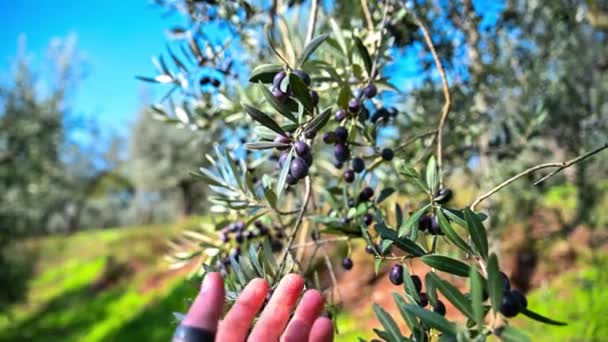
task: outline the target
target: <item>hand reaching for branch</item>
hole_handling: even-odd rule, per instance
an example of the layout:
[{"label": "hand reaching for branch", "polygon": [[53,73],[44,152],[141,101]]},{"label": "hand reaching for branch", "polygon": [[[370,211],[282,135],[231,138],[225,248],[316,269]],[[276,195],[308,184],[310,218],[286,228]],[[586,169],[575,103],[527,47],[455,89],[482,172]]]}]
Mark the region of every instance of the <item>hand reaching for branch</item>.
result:
[{"label": "hand reaching for branch", "polygon": [[[220,321],[224,302],[224,285],[220,273],[208,273],[205,278],[200,291],[181,324],[177,329],[173,339],[174,342],[243,341],[289,341],[306,342],[310,341],[329,342],[333,341],[333,326],[331,320],[320,316],[323,306],[323,297],[317,290],[309,290],[304,293],[299,303],[297,302],[304,285],[303,279],[295,274],[289,274],[283,278],[259,317],[253,329],[250,328],[256,315],[261,308],[270,288],[264,279],[254,279],[246,286],[224,319]],[[297,307],[290,320],[293,309],[297,303]]]}]

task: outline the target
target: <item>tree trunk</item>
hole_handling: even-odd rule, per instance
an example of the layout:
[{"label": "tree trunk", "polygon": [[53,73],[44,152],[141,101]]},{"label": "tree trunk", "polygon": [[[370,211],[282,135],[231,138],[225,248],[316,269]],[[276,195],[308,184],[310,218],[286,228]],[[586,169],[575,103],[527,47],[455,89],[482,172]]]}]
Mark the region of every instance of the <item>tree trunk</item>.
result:
[{"label": "tree trunk", "polygon": [[181,216],[186,217],[190,216],[194,213],[195,199],[193,185],[191,181],[186,180],[182,180],[178,185],[179,190],[180,189],[182,199]]}]

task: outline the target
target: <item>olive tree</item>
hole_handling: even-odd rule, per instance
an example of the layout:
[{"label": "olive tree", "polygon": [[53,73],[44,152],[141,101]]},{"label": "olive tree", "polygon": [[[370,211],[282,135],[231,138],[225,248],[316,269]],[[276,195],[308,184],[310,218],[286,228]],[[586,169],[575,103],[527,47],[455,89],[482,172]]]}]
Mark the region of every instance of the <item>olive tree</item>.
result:
[{"label": "olive tree", "polygon": [[[548,324],[565,324],[533,312],[522,293],[513,288],[486,236],[488,215],[481,210],[486,200],[522,177],[539,175],[538,183],[606,149],[604,144],[572,159],[532,166],[491,187],[466,206],[457,208],[451,201],[455,190],[449,187],[450,163],[466,164],[473,155],[453,153],[446,157],[446,149],[465,148],[479,132],[468,133],[468,128],[476,126],[475,115],[467,116],[453,99],[462,99],[466,93],[453,94],[454,82],[445,71],[443,59],[425,22],[432,18],[425,6],[409,6],[390,0],[375,3],[342,1],[326,4],[313,0],[308,2],[172,1],[163,4],[188,16],[191,25],[172,29],[171,34],[178,40],[169,49],[170,64],[158,58],[156,75],[140,79],[169,86],[169,91],[154,108],[161,119],[207,134],[225,131],[224,138],[206,155],[210,165],[193,174],[209,185],[211,210],[217,213],[220,221],[183,234],[171,257],[175,266],[189,264],[193,258],[199,261],[195,274],[201,276],[212,270],[221,272],[226,276],[227,300],[231,304],[248,281],[263,276],[273,288],[284,274],[295,271],[304,274],[308,286],[326,290],[336,286],[335,272],[327,251],[327,245],[347,245],[341,266],[348,271],[354,266],[350,254],[355,240],[363,241],[376,269],[388,264],[390,281],[403,290],[393,295],[402,317],[394,317],[378,304],[373,308],[383,328],[374,330],[379,338],[390,341],[440,339],[483,340],[491,333],[505,340],[527,340],[526,336],[508,323],[518,313]],[[418,32],[412,37],[429,57],[434,74],[423,84],[434,97],[426,117],[405,113],[407,102],[393,82],[400,75],[391,68],[396,53],[395,46],[413,42],[398,33]],[[411,274],[405,262],[417,258],[433,269],[425,275]],[[445,319],[447,299],[466,320],[465,325]],[[450,275],[466,278],[467,294],[459,289]],[[333,314],[339,312],[339,304],[330,295],[326,309]],[[212,39],[206,31],[210,26],[226,28]],[[409,329],[408,335],[397,327],[397,320],[402,318]],[[320,272],[328,272],[331,284],[320,282]],[[447,60],[457,64],[456,54]],[[540,179],[541,169],[550,172]],[[453,106],[459,115],[451,117]],[[248,77],[243,77],[242,70],[248,70]],[[407,204],[398,199],[408,197]]]}]

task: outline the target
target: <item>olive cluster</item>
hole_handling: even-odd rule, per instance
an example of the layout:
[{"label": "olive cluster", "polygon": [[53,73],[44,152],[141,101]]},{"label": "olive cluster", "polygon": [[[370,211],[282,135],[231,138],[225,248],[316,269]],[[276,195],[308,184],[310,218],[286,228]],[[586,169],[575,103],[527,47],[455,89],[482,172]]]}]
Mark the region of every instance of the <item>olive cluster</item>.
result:
[{"label": "olive cluster", "polygon": [[[422,292],[422,282],[419,276],[415,275],[411,275],[411,280],[414,285],[415,289],[418,294],[418,300],[417,302],[420,307],[426,307],[429,303],[428,295],[424,292]],[[404,282],[404,267],[400,264],[394,264],[389,273],[389,279],[393,285],[402,285]],[[432,308],[433,311],[443,316],[446,314],[446,308],[444,304],[441,300],[437,300],[436,304]]]},{"label": "olive cluster", "polygon": [[273,234],[271,234],[271,229],[258,219],[251,228],[247,228],[243,221],[234,222],[229,224],[220,231],[220,240],[225,244],[229,246],[234,244],[229,253],[222,260],[223,265],[226,266],[230,265],[230,258],[238,259],[240,255],[241,251],[240,245],[246,242],[251,241],[257,238],[267,236],[271,238],[271,246],[275,249],[281,249],[280,243],[279,239],[284,238],[283,233],[279,230],[275,230]]},{"label": "olive cluster", "polygon": [[527,308],[527,300],[524,294],[520,291],[516,289],[511,289],[510,281],[508,277],[505,273],[501,272],[501,276],[503,280],[503,298],[499,311],[506,317],[510,318],[515,316]]},{"label": "olive cluster", "polygon": [[[288,162],[289,153],[283,151],[278,160],[279,168],[282,168],[285,163],[289,162],[289,172],[286,179],[286,183],[289,185],[295,185],[299,180],[304,178],[308,175],[309,169],[312,166],[313,158],[310,147],[305,141],[296,141],[293,145],[293,149],[295,150],[295,154]],[[275,141],[289,144],[291,141],[289,136],[278,135],[275,140]]]},{"label": "olive cluster", "polygon": [[[334,164],[336,168],[341,169],[344,165],[344,163],[350,159],[350,149],[348,143],[348,138],[349,132],[345,127],[339,126],[332,132],[328,132],[324,134],[323,139],[324,143],[329,144],[334,144],[334,157],[335,159]],[[354,172],[350,181],[354,180]]]}]

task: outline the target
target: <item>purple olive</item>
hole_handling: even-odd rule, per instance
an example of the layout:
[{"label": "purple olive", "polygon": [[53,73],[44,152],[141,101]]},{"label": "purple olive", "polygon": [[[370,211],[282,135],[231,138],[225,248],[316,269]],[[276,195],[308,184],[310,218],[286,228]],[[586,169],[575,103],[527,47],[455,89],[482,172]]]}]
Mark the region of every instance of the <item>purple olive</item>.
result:
[{"label": "purple olive", "polygon": [[344,178],[345,182],[350,183],[351,183],[354,181],[355,177],[354,171],[352,169],[348,169],[344,171]]},{"label": "purple olive", "polygon": [[348,137],[348,131],[345,127],[341,127],[341,126],[335,129],[336,142],[339,143],[344,143],[347,141]]},{"label": "purple olive", "polygon": [[343,259],[342,264],[343,268],[346,270],[351,270],[353,266],[353,262],[351,258],[347,257]]},{"label": "purple olive", "polygon": [[310,148],[308,144],[303,141],[297,141],[294,145],[295,150],[298,156],[302,157],[310,154]]},{"label": "purple olive", "polygon": [[286,76],[286,73],[283,71],[281,71],[276,74],[275,75],[273,79],[273,87],[276,89],[280,89],[280,87],[281,83]]},{"label": "purple olive", "polygon": [[336,136],[334,132],[328,132],[323,135],[323,142],[327,144],[330,144],[335,142],[336,138]]},{"label": "purple olive", "polygon": [[338,110],[335,114],[335,120],[339,122],[345,119],[347,114],[345,110],[343,109],[338,109]]},{"label": "purple olive", "polygon": [[360,104],[358,100],[356,99],[351,99],[348,104],[348,110],[352,113],[356,113],[358,112],[360,108]]},{"label": "purple olive", "polygon": [[394,154],[393,150],[389,148],[386,148],[382,150],[381,153],[382,158],[387,161],[391,161],[393,159],[394,155]]},{"label": "purple olive", "polygon": [[365,169],[365,163],[363,159],[358,157],[352,159],[352,167],[354,172],[356,173],[360,173],[364,171]]},{"label": "purple olive", "polygon": [[377,95],[377,88],[373,83],[369,83],[364,89],[363,92],[366,97],[371,99],[372,98]]},{"label": "purple olive", "polygon": [[349,158],[350,154],[349,148],[345,145],[341,143],[335,145],[334,151],[334,155],[337,161],[341,162],[345,162]]},{"label": "purple olive", "polygon": [[308,165],[304,159],[300,157],[297,157],[292,160],[290,167],[290,173],[293,177],[297,179],[301,179],[307,176],[308,172]]},{"label": "purple olive", "polygon": [[389,279],[393,285],[402,285],[404,280],[403,275],[403,266],[399,264],[395,264],[391,269],[389,275]]}]

